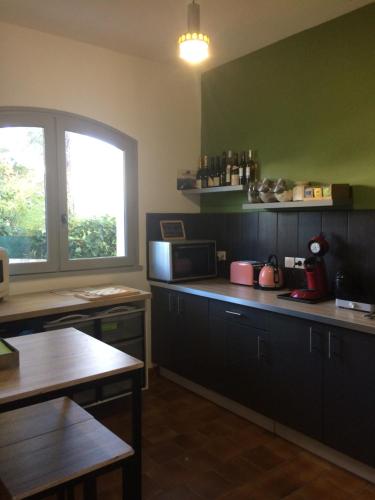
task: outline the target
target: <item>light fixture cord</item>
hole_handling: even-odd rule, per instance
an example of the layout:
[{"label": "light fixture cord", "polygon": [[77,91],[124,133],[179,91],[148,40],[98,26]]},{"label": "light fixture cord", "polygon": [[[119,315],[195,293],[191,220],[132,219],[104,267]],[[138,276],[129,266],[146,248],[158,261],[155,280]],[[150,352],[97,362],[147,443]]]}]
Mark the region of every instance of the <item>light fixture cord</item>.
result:
[{"label": "light fixture cord", "polygon": [[193,33],[199,33],[200,31],[200,8],[199,4],[195,3],[195,0],[192,0],[192,3],[188,5],[188,32]]}]

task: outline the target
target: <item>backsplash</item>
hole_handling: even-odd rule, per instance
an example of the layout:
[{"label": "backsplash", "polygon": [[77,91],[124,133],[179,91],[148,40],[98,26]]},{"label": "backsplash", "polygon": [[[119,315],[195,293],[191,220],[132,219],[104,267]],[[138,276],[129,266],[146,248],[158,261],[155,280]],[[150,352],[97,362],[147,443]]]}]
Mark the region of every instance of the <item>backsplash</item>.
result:
[{"label": "backsplash", "polygon": [[[147,214],[147,241],[161,239],[159,221],[165,219],[179,219],[184,221],[187,239],[216,239],[218,250],[227,250],[227,265],[220,270],[221,275],[227,277],[230,262],[236,260],[266,260],[270,254],[276,254],[283,266],[285,256],[304,257],[308,256],[307,244],[309,239],[323,231],[330,245],[330,250],[325,258],[330,282],[332,285],[337,270],[346,269],[356,273],[369,295],[375,295],[375,266],[372,253],[375,249],[375,210],[343,210],[339,211],[325,210],[321,211],[305,211],[279,212],[265,211],[242,213],[217,213],[183,214],[173,213]],[[303,285],[304,271],[287,272],[287,283],[290,287]]]}]

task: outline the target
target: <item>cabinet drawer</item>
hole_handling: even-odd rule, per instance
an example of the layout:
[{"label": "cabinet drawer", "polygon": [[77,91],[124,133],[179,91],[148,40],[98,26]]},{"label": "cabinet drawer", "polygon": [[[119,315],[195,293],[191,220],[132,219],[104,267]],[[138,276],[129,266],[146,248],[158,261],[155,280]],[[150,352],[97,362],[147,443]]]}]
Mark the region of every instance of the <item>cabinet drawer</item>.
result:
[{"label": "cabinet drawer", "polygon": [[73,399],[77,404],[82,405],[87,405],[96,402],[96,392],[95,388],[91,388],[93,389],[87,389],[73,394]]},{"label": "cabinet drawer", "polygon": [[144,361],[144,342],[143,338],[138,338],[140,339],[136,339],[128,341],[116,343],[110,344],[115,348],[140,360]]},{"label": "cabinet drawer", "polygon": [[[144,353],[144,343],[143,338],[130,341],[117,343],[112,345],[113,347],[122,351],[123,352],[143,361],[145,360]],[[131,389],[131,380],[125,380],[127,381],[116,382],[109,384],[104,385],[102,388],[102,399],[105,399],[117,396],[129,392]],[[144,370],[142,370],[142,387],[145,383]]]},{"label": "cabinet drawer", "polygon": [[118,316],[107,318],[101,320],[101,340],[109,344],[132,338],[143,336],[143,313],[135,313],[131,314]]},{"label": "cabinet drawer", "polygon": [[45,323],[44,326],[44,331],[52,331],[70,327],[74,328],[78,330],[91,336],[95,336],[95,325],[94,320],[89,319],[87,320],[82,320],[78,319],[69,321],[71,320],[64,321],[64,318],[61,318],[61,321],[57,320]]},{"label": "cabinet drawer", "polygon": [[266,329],[266,317],[264,312],[256,309],[231,303],[214,300],[210,300],[210,316],[215,318],[238,323],[262,329]]},{"label": "cabinet drawer", "polygon": [[118,396],[124,394],[125,394],[131,391],[131,380],[121,382],[117,382],[105,385],[102,389],[102,399],[107,399]]}]

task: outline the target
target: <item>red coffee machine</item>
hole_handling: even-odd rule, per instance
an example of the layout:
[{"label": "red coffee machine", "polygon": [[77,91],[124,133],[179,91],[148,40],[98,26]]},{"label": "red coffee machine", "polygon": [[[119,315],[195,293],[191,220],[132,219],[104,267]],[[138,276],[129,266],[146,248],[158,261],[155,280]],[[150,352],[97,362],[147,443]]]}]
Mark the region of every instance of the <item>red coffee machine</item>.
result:
[{"label": "red coffee machine", "polygon": [[308,248],[312,256],[306,259],[304,263],[304,268],[307,284],[307,289],[295,289],[290,294],[291,298],[303,300],[318,300],[328,298],[329,294],[329,290],[325,264],[323,257],[329,250],[329,245],[322,234],[311,239],[308,244]]}]

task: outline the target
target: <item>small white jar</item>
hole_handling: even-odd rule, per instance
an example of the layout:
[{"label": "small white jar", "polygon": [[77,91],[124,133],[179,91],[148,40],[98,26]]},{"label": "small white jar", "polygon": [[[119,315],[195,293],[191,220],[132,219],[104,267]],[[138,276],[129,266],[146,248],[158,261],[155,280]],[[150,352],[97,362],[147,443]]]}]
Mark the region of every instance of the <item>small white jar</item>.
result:
[{"label": "small white jar", "polygon": [[298,181],[294,187],[293,190],[293,201],[304,201],[304,193],[305,187],[308,183],[304,181]]}]

